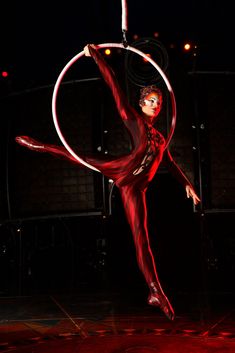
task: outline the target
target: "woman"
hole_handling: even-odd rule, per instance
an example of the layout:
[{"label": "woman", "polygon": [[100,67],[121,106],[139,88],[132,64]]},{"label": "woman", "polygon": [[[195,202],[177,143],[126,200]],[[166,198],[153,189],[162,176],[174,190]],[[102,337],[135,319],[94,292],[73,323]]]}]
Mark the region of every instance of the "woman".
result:
[{"label": "woman", "polygon": [[[194,204],[196,204],[200,201],[191,183],[173,160],[168,150],[165,150],[165,140],[161,133],[154,128],[154,124],[161,109],[162,103],[162,93],[157,87],[153,85],[145,87],[141,89],[139,103],[142,113],[140,114],[129,104],[126,97],[121,89],[113,72],[94,45],[87,45],[84,49],[85,56],[91,56],[95,61],[103,77],[111,90],[117,106],[118,111],[130,135],[132,146],[131,152],[125,155],[113,158],[106,156],[99,158],[85,156],[81,156],[82,159],[102,172],[105,176],[114,181],[115,185],[119,188],[125,211],[134,239],[138,264],[149,287],[150,293],[148,299],[149,304],[159,307],[171,321],[174,319],[174,311],[168,299],[164,293],[159,281],[153,256],[149,242],[147,223],[146,192],[148,185],[153,178],[161,162],[165,163],[170,171],[182,184],[186,190],[187,197],[192,197]],[[58,157],[62,157],[81,165],[64,147],[43,144],[26,136],[16,137],[16,142],[38,152],[48,152]]]}]

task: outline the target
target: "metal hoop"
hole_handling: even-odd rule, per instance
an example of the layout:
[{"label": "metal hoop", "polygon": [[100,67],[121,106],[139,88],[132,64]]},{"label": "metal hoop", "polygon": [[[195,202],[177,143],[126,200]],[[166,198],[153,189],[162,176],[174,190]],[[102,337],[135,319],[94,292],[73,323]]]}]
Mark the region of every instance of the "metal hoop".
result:
[{"label": "metal hoop", "polygon": [[[70,67],[80,58],[84,55],[84,51],[81,52],[74,56],[65,66],[58,77],[58,78],[54,87],[52,99],[52,114],[55,127],[58,135],[62,143],[67,150],[74,158],[87,167],[98,172],[101,172],[98,169],[86,162],[75,153],[68,144],[65,139],[62,133],[58,123],[57,113],[56,108],[56,104],[58,92],[61,82],[64,76]],[[124,45],[120,43],[104,43],[102,44],[98,44],[97,47],[98,49],[102,48],[111,47],[119,48],[131,51],[143,57],[155,67],[162,77],[165,83],[170,94],[172,109],[172,119],[171,128],[166,141],[165,149],[167,148],[173,135],[176,123],[176,103],[174,93],[172,88],[165,74],[159,66],[148,56],[139,50],[135,48],[130,46],[124,47]]]}]

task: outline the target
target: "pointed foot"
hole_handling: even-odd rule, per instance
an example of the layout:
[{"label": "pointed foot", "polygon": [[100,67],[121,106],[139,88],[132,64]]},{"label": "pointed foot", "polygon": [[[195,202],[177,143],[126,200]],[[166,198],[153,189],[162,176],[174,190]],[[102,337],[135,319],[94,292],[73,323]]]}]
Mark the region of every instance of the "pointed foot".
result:
[{"label": "pointed foot", "polygon": [[169,320],[173,321],[175,317],[175,314],[173,309],[169,301],[166,296],[162,293],[161,294],[157,293],[153,293],[149,295],[148,300],[148,304],[154,306],[159,307],[164,313]]},{"label": "pointed foot", "polygon": [[19,144],[32,150],[34,150],[38,151],[43,152],[44,148],[44,145],[38,141],[35,140],[27,136],[17,136],[15,139],[15,141]]}]

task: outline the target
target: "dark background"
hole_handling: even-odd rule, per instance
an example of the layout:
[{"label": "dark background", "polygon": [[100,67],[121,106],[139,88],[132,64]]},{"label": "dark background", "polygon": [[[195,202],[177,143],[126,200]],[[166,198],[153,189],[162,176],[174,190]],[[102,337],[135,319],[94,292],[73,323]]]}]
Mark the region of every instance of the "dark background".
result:
[{"label": "dark background", "polygon": [[[8,71],[8,77],[0,77],[1,107],[1,154],[0,214],[1,224],[0,252],[1,269],[1,291],[3,295],[38,293],[49,291],[76,290],[84,286],[144,287],[142,278],[138,271],[130,232],[125,219],[117,190],[113,190],[111,216],[109,205],[109,183],[100,175],[46,155],[34,153],[15,144],[14,139],[16,135],[28,135],[48,143],[61,144],[53,126],[51,111],[51,99],[54,85],[61,71],[69,60],[82,50],[87,43],[122,42],[121,2],[92,0],[88,2],[59,4],[36,2],[1,5],[1,40],[0,71]],[[195,210],[191,201],[186,199],[184,191],[166,171],[161,169],[151,185],[149,196],[151,237],[160,273],[165,285],[180,291],[197,291],[204,287],[214,290],[234,291],[230,278],[234,276],[235,260],[234,218],[235,202],[234,140],[235,136],[234,111],[234,56],[233,51],[234,35],[231,3],[215,1],[165,2],[128,0],[128,43],[134,46],[143,45],[146,52],[153,51],[171,82],[177,101],[177,124],[170,148],[176,161],[194,184],[203,202]],[[120,124],[111,98],[93,62],[83,58],[71,68],[63,83],[59,103],[62,128],[71,144],[77,151],[94,152],[101,146],[101,153],[120,153],[129,149],[129,141]],[[141,68],[145,65],[122,51],[113,50],[112,55],[106,58],[114,68],[132,104],[135,104],[139,88],[150,80],[161,86],[166,95],[160,128],[169,132],[171,108],[167,91],[159,76]],[[182,46],[188,40],[192,45],[192,50],[186,53]],[[133,66],[140,75],[141,79],[131,76]]]},{"label": "dark background", "polygon": [[[1,69],[9,71],[9,75],[16,86],[29,87],[36,84],[54,83],[59,73],[69,59],[82,50],[85,44],[90,43],[120,42],[122,38],[121,25],[121,1],[111,2],[107,0],[100,1],[92,0],[88,2],[73,2],[69,1],[62,5],[52,2],[20,2],[13,5],[6,2],[1,5]],[[185,1],[175,2],[171,1],[157,2],[151,0],[146,3],[142,1],[128,0],[127,4],[128,12],[128,39],[131,44],[134,35],[141,37],[151,37],[157,32],[168,50],[171,44],[180,50],[184,41],[191,40],[198,46],[200,64],[196,69],[223,70],[228,71],[234,69],[233,42],[234,35],[233,24],[233,12],[229,1]]]}]

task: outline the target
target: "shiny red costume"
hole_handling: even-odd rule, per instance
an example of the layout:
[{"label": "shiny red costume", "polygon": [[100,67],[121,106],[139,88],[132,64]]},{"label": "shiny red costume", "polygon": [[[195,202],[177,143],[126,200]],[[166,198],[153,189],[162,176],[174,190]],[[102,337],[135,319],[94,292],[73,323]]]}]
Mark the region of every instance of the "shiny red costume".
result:
[{"label": "shiny red costume", "polygon": [[[138,113],[131,107],[119,86],[115,76],[112,70],[108,65],[102,56],[99,51],[89,46],[90,54],[98,66],[103,77],[111,90],[117,106],[118,111],[129,133],[132,145],[132,149],[130,153],[119,157],[104,156],[102,159],[93,157],[81,156],[81,158],[101,171],[105,176],[114,181],[115,185],[119,188],[125,211],[133,236],[135,244],[138,264],[150,289],[150,295],[148,299],[148,304],[159,306],[170,320],[174,319],[174,312],[161,287],[157,274],[153,256],[149,242],[147,223],[146,192],[148,185],[153,178],[161,162],[165,164],[170,172],[180,181],[183,186],[192,185],[173,160],[168,150],[165,150],[165,140],[163,136]],[[47,144],[43,144],[26,136],[16,137],[17,142],[33,150],[41,152],[48,152],[58,157],[62,157],[67,159],[82,166],[64,147],[56,146]]]}]

